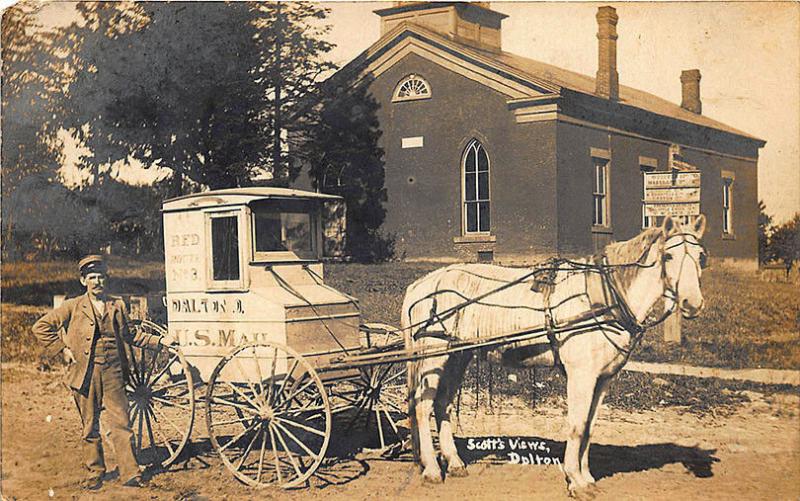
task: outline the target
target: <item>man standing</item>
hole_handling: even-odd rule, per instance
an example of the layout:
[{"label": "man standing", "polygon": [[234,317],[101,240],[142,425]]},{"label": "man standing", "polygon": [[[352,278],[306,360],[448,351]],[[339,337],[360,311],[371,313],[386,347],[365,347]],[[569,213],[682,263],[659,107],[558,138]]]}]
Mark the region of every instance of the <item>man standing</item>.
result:
[{"label": "man standing", "polygon": [[[97,489],[101,486],[106,469],[99,427],[100,414],[102,410],[115,448],[121,483],[126,486],[141,486],[142,477],[134,454],[124,376],[128,366],[124,342],[137,346],[157,348],[159,344],[167,345],[172,340],[139,332],[133,335],[129,329],[128,320],[123,300],[106,294],[107,268],[102,256],[90,255],[79,261],[80,282],[86,289],[86,294],[64,301],[60,306],[41,318],[33,325],[32,330],[51,357],[61,353],[69,365],[65,383],[70,387],[82,421],[82,437],[86,451],[86,465],[90,473],[82,483],[88,489]],[[62,328],[67,331],[62,339],[59,333]]]}]

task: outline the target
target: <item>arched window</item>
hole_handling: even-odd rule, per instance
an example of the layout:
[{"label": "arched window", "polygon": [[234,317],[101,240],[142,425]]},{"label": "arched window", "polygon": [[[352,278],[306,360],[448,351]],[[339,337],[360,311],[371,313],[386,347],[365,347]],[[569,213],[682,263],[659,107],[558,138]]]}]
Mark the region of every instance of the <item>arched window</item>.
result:
[{"label": "arched window", "polygon": [[431,89],[429,84],[421,77],[415,74],[411,74],[402,79],[397,86],[393,97],[393,101],[401,101],[423,99],[431,98]]},{"label": "arched window", "polygon": [[462,160],[463,180],[463,230],[465,234],[476,233],[490,233],[490,198],[489,175],[489,160],[485,150],[479,141],[473,139],[467,147]]}]

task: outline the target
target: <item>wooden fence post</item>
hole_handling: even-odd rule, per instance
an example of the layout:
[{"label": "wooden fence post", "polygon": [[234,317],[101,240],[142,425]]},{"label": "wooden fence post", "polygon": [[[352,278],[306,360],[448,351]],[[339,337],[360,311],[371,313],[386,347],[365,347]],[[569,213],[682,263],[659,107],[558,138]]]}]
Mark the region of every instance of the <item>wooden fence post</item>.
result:
[{"label": "wooden fence post", "polygon": [[676,308],[674,312],[666,318],[663,324],[664,328],[664,339],[666,342],[682,344],[681,321],[681,316],[680,309]]}]

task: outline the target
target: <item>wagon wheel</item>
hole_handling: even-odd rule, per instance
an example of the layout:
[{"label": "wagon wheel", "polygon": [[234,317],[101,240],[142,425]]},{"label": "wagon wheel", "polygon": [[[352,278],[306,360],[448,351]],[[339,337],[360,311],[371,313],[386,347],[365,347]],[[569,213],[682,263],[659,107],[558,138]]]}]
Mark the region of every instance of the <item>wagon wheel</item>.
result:
[{"label": "wagon wheel", "polygon": [[331,434],[331,410],[325,388],[313,367],[298,352],[278,343],[265,342],[240,346],[220,361],[209,379],[206,401],[206,420],[211,443],[228,469],[240,480],[251,486],[262,487],[274,484],[286,488],[302,485],[316,470],[324,458]]},{"label": "wagon wheel", "polygon": [[[163,467],[167,467],[176,460],[189,440],[194,419],[195,407],[193,379],[188,365],[181,352],[175,348],[158,345],[158,348],[139,348],[130,346],[126,347],[129,366],[126,388],[130,406],[129,415],[133,432],[134,450],[140,464]],[[151,321],[132,321],[132,328],[151,335],[163,336],[167,333],[164,328]]]},{"label": "wagon wheel", "polygon": [[342,412],[345,432],[355,429],[363,431],[380,451],[387,451],[402,443],[404,436],[402,423],[407,417],[407,388],[405,363],[395,363],[371,366],[360,369],[357,377],[334,386],[331,391],[338,405],[334,412]]}]

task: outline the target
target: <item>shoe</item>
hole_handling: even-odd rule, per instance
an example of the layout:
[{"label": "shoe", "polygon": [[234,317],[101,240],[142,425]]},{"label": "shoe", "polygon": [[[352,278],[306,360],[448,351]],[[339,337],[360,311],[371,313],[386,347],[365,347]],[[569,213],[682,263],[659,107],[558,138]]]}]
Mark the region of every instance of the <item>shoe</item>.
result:
[{"label": "shoe", "polygon": [[133,488],[143,487],[145,484],[143,477],[139,474],[137,474],[122,483],[123,487],[135,487]]},{"label": "shoe", "polygon": [[83,489],[90,490],[97,490],[101,488],[103,483],[103,474],[98,474],[89,476],[80,481],[80,485]]}]

